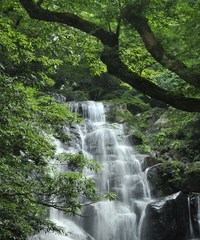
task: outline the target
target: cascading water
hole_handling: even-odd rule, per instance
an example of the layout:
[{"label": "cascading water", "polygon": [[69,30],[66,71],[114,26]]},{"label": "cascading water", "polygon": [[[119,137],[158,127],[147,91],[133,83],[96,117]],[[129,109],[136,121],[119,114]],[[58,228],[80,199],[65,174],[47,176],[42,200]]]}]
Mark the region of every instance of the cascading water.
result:
[{"label": "cascading water", "polygon": [[198,194],[197,201],[197,215],[198,227],[199,229],[198,228],[199,232],[199,236],[200,234],[200,194]]},{"label": "cascading water", "polygon": [[[98,193],[102,194],[106,192],[114,192],[118,197],[116,201],[103,200],[89,205],[84,209],[82,215],[85,217],[79,218],[69,218],[59,211],[54,209],[50,210],[50,219],[64,228],[68,235],[64,236],[53,233],[41,233],[31,238],[31,240],[137,240],[156,239],[148,235],[152,230],[147,229],[149,222],[148,215],[145,210],[147,206],[153,204],[151,207],[157,211],[161,206],[165,206],[170,200],[172,205],[178,195],[172,196],[168,199],[166,197],[157,201],[152,200],[150,194],[150,190],[147,179],[148,168],[144,173],[141,169],[142,156],[135,152],[129,141],[125,133],[126,128],[123,124],[109,123],[106,120],[106,110],[109,109],[109,105],[98,102],[88,101],[89,102],[69,103],[71,110],[78,113],[85,119],[81,124],[72,126],[66,129],[66,133],[69,135],[71,140],[67,143],[63,144],[58,140],[54,141],[57,148],[57,153],[61,153],[65,151],[73,153],[78,153],[82,152],[85,156],[95,159],[103,165],[102,170],[97,173],[86,169],[84,171],[85,175],[95,181]],[[190,200],[188,197],[188,208],[189,216],[188,220],[190,233],[189,239],[194,239],[194,229],[192,224],[190,204]],[[198,194],[197,203],[197,218],[200,234],[200,198]],[[66,167],[58,166],[58,170],[62,172],[66,171]],[[159,237],[155,234],[157,240],[162,238]]]},{"label": "cascading water", "polygon": [[150,200],[149,191],[145,175],[141,169],[141,164],[136,155],[133,148],[125,136],[124,124],[111,124],[106,121],[105,108],[103,103],[97,102],[89,101],[80,103],[69,103],[72,111],[80,113],[85,120],[84,122],[66,130],[72,139],[67,146],[63,146],[57,141],[56,143],[58,152],[66,151],[70,151],[74,153],[82,153],[89,157],[99,161],[104,167],[98,172],[92,172],[86,169],[84,173],[95,181],[99,193],[102,194],[109,191],[116,193],[118,197],[116,201],[103,200],[92,204],[86,207],[83,213],[84,217],[78,221],[69,219],[56,210],[52,209],[50,215],[51,219],[60,225],[65,227],[65,229],[71,233],[67,236],[56,235],[52,233],[35,236],[34,240],[85,240],[139,240],[141,227],[145,215],[144,210],[147,204]]},{"label": "cascading water", "polygon": [[82,226],[89,234],[97,240],[139,240],[139,232],[140,218],[146,204],[149,200],[149,191],[144,174],[141,170],[141,166],[140,162],[137,158],[133,148],[125,137],[124,128],[123,124],[110,124],[106,122],[104,106],[102,103],[89,101],[91,102],[77,103],[71,103],[71,107],[72,111],[79,112],[86,119],[84,123],[78,127],[81,137],[82,152],[86,155],[95,159],[103,165],[103,170],[97,173],[91,173],[86,170],[85,174],[89,176],[93,176],[99,193],[103,193],[109,191],[116,193],[119,199],[115,201],[101,201],[93,204],[87,207],[84,213],[87,217],[83,219]]},{"label": "cascading water", "polygon": [[188,195],[188,210],[189,222],[189,226],[190,236],[192,240],[194,237],[194,231],[192,223],[191,214],[191,209],[190,205],[191,205],[190,201],[190,197]]}]

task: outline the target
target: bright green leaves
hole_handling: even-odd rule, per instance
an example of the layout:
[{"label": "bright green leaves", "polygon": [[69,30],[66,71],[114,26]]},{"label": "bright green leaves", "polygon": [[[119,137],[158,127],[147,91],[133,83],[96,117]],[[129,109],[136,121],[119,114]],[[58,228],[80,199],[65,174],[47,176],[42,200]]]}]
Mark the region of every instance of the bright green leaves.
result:
[{"label": "bright green leaves", "polygon": [[163,174],[162,175],[163,178],[168,180],[169,183],[180,183],[183,176],[184,170],[184,165],[181,161],[177,161],[173,160],[175,161],[167,161],[161,164],[161,170]]},{"label": "bright green leaves", "polygon": [[21,151],[25,154],[25,156],[39,164],[45,162],[53,153],[47,139],[45,137],[43,131],[52,129],[51,125],[56,127],[69,120],[69,123],[73,121],[74,117],[73,116],[66,107],[56,102],[52,97],[44,95],[29,87],[25,87],[20,83],[15,82],[14,79],[8,78],[1,78],[0,90],[2,93],[0,97],[1,115],[0,119],[1,123],[0,136],[1,140],[0,142],[2,155],[10,153],[8,154],[20,155]]},{"label": "bright green leaves", "polygon": [[[61,164],[66,163],[69,167],[76,164],[78,170],[73,168],[73,172],[60,173],[51,169],[56,169],[56,165],[52,167],[53,158],[57,165],[61,163],[55,160],[55,146],[53,146],[51,137],[48,137],[48,133],[53,134],[56,130],[78,121],[76,114],[70,112],[66,106],[56,102],[54,98],[33,88],[25,86],[19,82],[20,78],[16,79],[9,77],[1,77],[0,86],[0,104],[1,112],[0,121],[1,125],[0,132],[0,213],[0,239],[5,240],[15,240],[25,239],[32,234],[41,231],[60,230],[52,222],[47,219],[48,207],[53,207],[63,211],[69,214],[75,214],[83,206],[80,202],[80,197],[88,201],[94,201],[100,198],[96,193],[94,181],[85,177],[81,171],[84,167],[94,170],[98,170],[101,166],[94,161],[86,158],[82,155],[63,155]],[[56,199],[61,199],[57,203]]]},{"label": "bright green leaves", "polygon": [[23,161],[18,157],[14,157],[10,152],[10,156],[0,158],[0,182],[1,186],[0,191],[0,214],[1,218],[0,225],[1,229],[0,234],[0,238],[3,240],[24,239],[28,236],[34,231],[41,230],[45,224],[47,228],[50,224],[45,221],[47,212],[44,208],[39,206],[35,204],[28,199],[34,199],[35,192],[38,187],[39,181],[34,180],[33,176],[36,176],[38,172],[43,172],[42,167],[37,167],[32,163],[27,161]]},{"label": "bright green leaves", "polygon": [[110,200],[111,201],[118,199],[118,197],[115,193],[111,192],[108,192],[104,194],[103,197]]},{"label": "bright green leaves", "polygon": [[[200,46],[199,43],[199,24],[200,14],[199,10],[200,2],[198,1],[190,1],[186,0],[182,1],[176,0],[178,1],[163,1],[158,3],[157,1],[152,1],[148,10],[148,16],[150,24],[159,39],[162,39],[162,43],[165,47],[171,51],[171,53],[177,56],[187,64],[190,66],[199,62],[199,58],[198,54]],[[193,59],[193,62],[190,60]]]},{"label": "bright green leaves", "polygon": [[12,61],[14,65],[17,65],[22,63],[24,58],[26,61],[30,61],[34,59],[34,51],[33,47],[31,43],[25,34],[18,29],[17,24],[18,26],[18,21],[20,22],[22,18],[21,14],[18,11],[20,10],[20,6],[18,2],[16,1],[3,1],[1,3],[2,7],[1,12],[2,17],[0,19],[0,40],[1,56],[3,56],[2,61],[3,59],[3,65],[9,65],[9,61]]},{"label": "bright green leaves", "polygon": [[56,71],[59,65],[63,64],[63,60],[55,53],[58,48],[61,53],[61,45],[52,47],[55,38],[54,31],[57,25],[52,24],[51,30],[47,24],[43,23],[41,26],[38,21],[31,21],[24,10],[18,2],[11,2],[9,4],[5,1],[1,1],[2,9],[5,9],[1,13],[2,16],[0,20],[0,56],[1,72],[12,76],[21,76],[21,82],[23,76],[23,82],[27,85],[36,87],[40,89],[45,89],[53,86],[54,82],[52,78]]},{"label": "bright green leaves", "polygon": [[[49,185],[48,183],[46,190],[44,188],[43,191],[44,193],[45,191],[49,194],[50,200],[48,201],[41,201],[42,204],[48,206],[53,206],[58,209],[64,211],[65,213],[75,215],[80,208],[85,205],[78,200],[82,196],[82,200],[93,201],[97,199],[96,189],[95,186],[94,181],[90,179],[85,177],[82,173],[78,172],[64,172],[66,173],[61,173],[53,175],[52,181],[48,180]],[[60,199],[60,203],[56,202],[55,198]]]},{"label": "bright green leaves", "polygon": [[134,36],[135,40],[136,44],[128,43],[126,39],[127,35],[131,36],[128,34],[130,33],[125,33],[125,34],[121,39],[122,44],[120,52],[123,60],[129,67],[129,69],[134,70],[132,71],[137,72],[141,75],[146,76],[151,79],[153,79],[157,73],[156,71],[158,68],[156,65],[155,61],[144,47],[139,41],[139,37],[138,35],[132,36],[132,39]]},{"label": "bright green leaves", "polygon": [[47,208],[43,205],[46,203],[48,207],[48,202],[43,199],[53,192],[47,192],[48,188],[47,175],[46,171],[49,170],[44,166],[37,166],[29,159],[23,160],[24,156],[15,157],[11,155],[7,158],[0,158],[0,182],[1,186],[0,191],[0,220],[1,218],[0,225],[1,229],[0,233],[0,237],[2,240],[25,239],[32,234],[38,232],[42,230],[46,231],[55,230],[59,230],[53,223],[46,219],[48,212]]},{"label": "bright green leaves", "polygon": [[57,160],[61,162],[61,164],[63,163],[67,163],[69,169],[72,170],[76,170],[81,171],[85,168],[90,169],[88,170],[93,170],[97,171],[97,170],[101,169],[102,165],[95,161],[96,160],[89,159],[82,154],[76,154],[76,155],[69,153],[65,152],[67,153],[63,153],[57,156]]}]

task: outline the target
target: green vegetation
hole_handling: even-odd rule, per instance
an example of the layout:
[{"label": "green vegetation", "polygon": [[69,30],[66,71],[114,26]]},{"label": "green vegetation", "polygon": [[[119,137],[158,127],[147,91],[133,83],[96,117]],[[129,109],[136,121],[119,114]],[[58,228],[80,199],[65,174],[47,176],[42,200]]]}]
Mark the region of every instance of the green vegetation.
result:
[{"label": "green vegetation", "polygon": [[[199,50],[199,29],[198,25],[199,11],[195,10],[199,8],[199,1],[164,1],[158,5],[156,1],[143,0],[141,1],[134,0],[130,1],[125,0],[121,1],[116,0],[109,3],[106,1],[90,1],[85,4],[82,0],[75,3],[62,1],[57,2],[51,1],[34,1],[18,0],[33,20],[33,24],[37,20],[42,20],[41,24],[45,25],[49,22],[55,23],[51,25],[54,26],[60,23],[60,29],[64,33],[62,28],[77,32],[77,37],[73,39],[74,41],[70,48],[75,51],[73,56],[76,56],[77,46],[82,46],[83,54],[79,52],[78,58],[73,59],[74,65],[81,63],[83,64],[83,60],[89,60],[89,64],[88,69],[92,68],[98,74],[106,70],[105,65],[109,73],[141,92],[149,96],[157,99],[176,108],[190,112],[200,112],[199,87],[199,57],[197,53]],[[86,41],[92,49],[92,52],[84,47]],[[80,36],[86,40],[82,43]],[[191,33],[191,29],[197,30]],[[188,35],[189,28],[191,35]],[[189,47],[190,53],[187,52]]]},{"label": "green vegetation", "polygon": [[[146,132],[146,140],[145,140],[152,150],[152,152],[157,152],[157,155],[162,155],[163,158],[167,160],[172,159],[179,159],[184,161],[185,163],[190,162],[199,161],[200,152],[199,145],[200,133],[199,129],[200,117],[199,113],[194,114],[178,111],[170,108],[167,112],[160,109],[155,109],[153,112],[156,113],[152,116],[152,111],[148,111],[142,114],[138,117],[137,121],[139,124],[137,125],[138,129],[144,133]],[[149,124],[151,124],[151,128],[149,130]]]},{"label": "green vegetation", "polygon": [[200,161],[196,162],[194,162],[189,164],[188,168],[186,170],[186,174],[192,177],[194,173],[195,174],[196,174],[200,175]]},{"label": "green vegetation", "polygon": [[[48,220],[48,208],[52,207],[60,209],[69,214],[76,214],[76,212],[82,205],[76,200],[80,196],[95,200],[97,196],[95,191],[94,182],[86,178],[82,173],[77,171],[64,173],[59,173],[51,170],[56,167],[50,164],[55,158],[55,148],[52,144],[51,136],[55,131],[59,125],[70,124],[76,121],[77,117],[68,110],[67,107],[56,102],[53,98],[30,87],[26,86],[10,77],[2,77],[0,88],[1,93],[0,100],[1,110],[0,147],[0,207],[1,225],[0,237],[2,240],[17,239],[24,239],[35,232],[42,230],[48,231],[60,229]],[[81,170],[87,163],[89,168],[98,169],[98,164],[79,155],[72,155],[73,161],[78,163]],[[54,199],[58,197],[62,199],[62,204],[56,203]]]},{"label": "green vegetation", "polygon": [[[200,39],[199,14],[200,1],[184,1],[127,0],[99,1],[29,0],[1,0],[0,8],[0,151],[0,240],[22,240],[39,231],[61,230],[48,220],[48,208],[52,207],[63,210],[66,214],[75,214],[82,205],[76,200],[81,196],[95,201],[98,197],[93,182],[81,174],[84,167],[99,170],[101,165],[81,155],[64,154],[57,156],[50,135],[58,138],[65,142],[69,140],[62,128],[81,120],[69,111],[68,107],[59,103],[52,97],[54,93],[61,93],[69,100],[101,100],[110,101],[128,108],[121,114],[117,109],[111,118],[130,124],[129,132],[143,140],[143,145],[137,146],[141,151],[157,155],[157,159],[164,161],[162,170],[172,174],[167,176],[171,182],[181,181],[182,162],[186,165],[186,174],[199,173],[200,146],[200,90],[200,67]],[[70,166],[71,172],[59,173],[53,170],[55,165],[61,162]],[[104,197],[111,199],[116,197],[111,193],[106,193]],[[61,204],[54,202],[55,197],[63,200]],[[171,106],[181,110],[172,109]],[[170,161],[176,159],[180,161]]]},{"label": "green vegetation", "polygon": [[183,177],[184,169],[184,165],[183,163],[179,161],[173,160],[174,161],[170,161],[162,163],[161,166],[162,177],[168,181],[170,183],[180,184]]},{"label": "green vegetation", "polygon": [[[80,197],[86,198],[91,201],[96,201],[98,197],[93,181],[85,177],[82,173],[83,166],[98,170],[99,167],[97,163],[86,158],[81,155],[74,155],[70,156],[72,160],[80,165],[78,170],[65,173],[59,173],[54,170],[59,161],[55,162],[56,158],[60,157],[56,155],[54,143],[51,136],[53,135],[67,142],[68,138],[63,130],[63,126],[68,126],[80,120],[75,114],[71,113],[67,107],[57,102],[52,96],[54,85],[53,77],[57,73],[57,69],[63,62],[68,54],[61,51],[61,42],[52,46],[55,36],[56,26],[50,26],[47,24],[40,29],[38,23],[33,23],[26,18],[26,14],[16,1],[1,1],[0,14],[1,14],[0,27],[0,105],[1,112],[0,119],[0,219],[0,239],[4,240],[25,239],[31,235],[41,231],[63,231],[48,219],[48,213],[50,206],[63,211],[67,214],[75,214],[82,206],[78,199]],[[63,200],[60,204],[55,201],[56,197]],[[68,159],[64,159],[63,162],[68,164]]]}]

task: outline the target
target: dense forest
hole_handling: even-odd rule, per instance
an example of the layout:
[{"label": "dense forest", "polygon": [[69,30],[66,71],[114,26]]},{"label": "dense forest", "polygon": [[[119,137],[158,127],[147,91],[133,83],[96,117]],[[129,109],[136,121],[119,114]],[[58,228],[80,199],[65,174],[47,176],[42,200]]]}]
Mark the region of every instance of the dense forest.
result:
[{"label": "dense forest", "polygon": [[[164,178],[167,193],[179,190],[186,192],[200,192],[198,184],[200,176],[200,36],[200,0],[109,0],[68,1],[60,0],[1,0],[0,5],[0,102],[1,109],[0,127],[0,240],[22,240],[39,231],[63,231],[47,218],[49,206],[73,215],[83,206],[77,199],[82,196],[94,201],[105,196],[100,196],[96,193],[94,182],[87,178],[79,171],[51,174],[54,161],[76,162],[80,170],[86,167],[97,170],[101,167],[98,163],[81,155],[56,155],[52,137],[58,138],[65,142],[68,138],[63,129],[64,125],[69,125],[82,121],[78,115],[71,112],[67,106],[60,103],[54,97],[60,94],[68,101],[83,101],[87,100],[104,101],[123,106],[121,112],[115,111],[110,118],[125,122],[136,129],[133,137],[139,141],[138,151],[149,155],[152,163],[159,162]],[[54,197],[62,199],[62,205],[53,201]],[[106,196],[112,198],[112,194],[107,193]]]}]

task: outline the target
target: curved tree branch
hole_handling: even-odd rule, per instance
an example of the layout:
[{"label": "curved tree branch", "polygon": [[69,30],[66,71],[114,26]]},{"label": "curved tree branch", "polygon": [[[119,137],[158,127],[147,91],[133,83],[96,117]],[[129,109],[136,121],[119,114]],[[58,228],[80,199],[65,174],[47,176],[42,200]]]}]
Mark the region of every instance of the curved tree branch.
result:
[{"label": "curved tree branch", "polygon": [[148,23],[148,19],[144,17],[141,13],[136,12],[134,8],[134,5],[129,4],[123,9],[121,13],[122,17],[128,21],[128,23],[132,25],[137,31],[140,35],[146,47],[146,48],[156,61],[166,68],[175,73],[179,76],[186,82],[196,87],[200,88],[200,76],[199,74],[195,74],[193,70],[188,67],[181,61],[175,56],[168,53],[161,43],[160,41],[155,35],[151,29]]},{"label": "curved tree branch", "polygon": [[[138,75],[138,74],[133,72],[122,62],[118,53],[118,34],[107,31],[98,25],[83,19],[74,14],[55,12],[44,9],[40,6],[36,5],[33,0],[19,0],[22,5],[28,13],[31,18],[51,22],[56,22],[68,25],[96,37],[96,38],[100,39],[104,46],[104,51],[102,54],[101,59],[107,67],[109,73],[115,76],[138,90],[151,97],[164,102],[178,109],[190,112],[200,112],[200,99],[194,98],[187,98],[173,93],[167,90],[161,88],[147,79]],[[153,34],[145,18],[133,16],[134,20],[132,21],[130,17],[131,12],[127,12],[129,16],[125,17],[140,31],[147,48],[154,56],[157,61],[162,63],[167,68],[172,70],[181,76],[185,81],[185,72],[187,72],[187,67],[176,59],[166,54],[163,47]],[[196,81],[194,77],[191,77],[191,80],[186,81],[193,85]],[[169,64],[173,62],[172,66]]]},{"label": "curved tree branch", "polygon": [[200,112],[200,99],[194,98],[187,98],[173,93],[158,86],[152,82],[136,73],[131,71],[121,60],[118,54],[118,50],[117,49],[106,46],[104,52],[102,53],[101,60],[106,64],[108,72],[118,78],[132,86],[134,88],[153,98],[157,99],[168,104],[173,107],[184,111],[193,112]]},{"label": "curved tree branch", "polygon": [[73,27],[91,35],[101,40],[101,42],[105,45],[113,46],[117,44],[118,44],[118,35],[113,32],[111,32],[107,31],[98,25],[83,19],[76,15],[71,13],[56,12],[48,10],[43,8],[39,5],[36,5],[33,0],[19,0],[22,5],[28,13],[31,18],[34,19],[41,20],[49,22],[55,22],[65,24],[69,26]]}]

